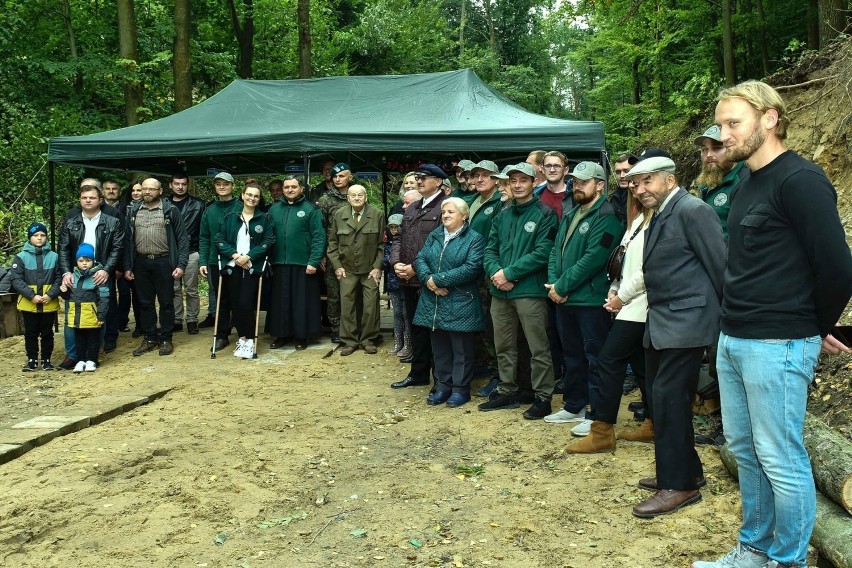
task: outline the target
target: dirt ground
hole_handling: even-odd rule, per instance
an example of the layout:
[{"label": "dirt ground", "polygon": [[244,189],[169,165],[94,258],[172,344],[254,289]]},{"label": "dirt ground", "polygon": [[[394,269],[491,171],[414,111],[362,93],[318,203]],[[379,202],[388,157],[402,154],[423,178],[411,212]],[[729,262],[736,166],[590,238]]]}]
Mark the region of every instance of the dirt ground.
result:
[{"label": "dirt ground", "polygon": [[[569,457],[557,453],[570,439],[569,426],[523,421],[520,410],[480,413],[473,402],[458,409],[425,405],[426,388],[391,390],[387,384],[404,376],[406,367],[382,350],[379,355],[328,356],[329,343],[303,351],[269,351],[265,340],[258,361],[241,361],[224,352],[213,361],[208,356],[209,337],[177,334],[175,355],[130,357],[136,341],[123,334],[118,351],[105,357],[98,372],[80,375],[64,372],[23,374],[18,369],[23,341],[16,337],[0,342],[0,357],[7,362],[0,374],[0,427],[40,414],[67,411],[93,397],[153,381],[175,388],[163,398],[104,423],[52,441],[0,467],[0,564],[11,567],[98,566],[297,567],[358,566],[496,566],[599,567],[623,564],[638,567],[687,566],[692,559],[714,556],[734,543],[739,514],[738,492],[712,448],[700,448],[709,482],[702,502],[671,516],[649,521],[633,518],[629,508],[650,494],[636,487],[637,479],[653,473],[653,445],[621,442],[615,454]],[[619,428],[633,428],[632,416],[624,409]]]}]

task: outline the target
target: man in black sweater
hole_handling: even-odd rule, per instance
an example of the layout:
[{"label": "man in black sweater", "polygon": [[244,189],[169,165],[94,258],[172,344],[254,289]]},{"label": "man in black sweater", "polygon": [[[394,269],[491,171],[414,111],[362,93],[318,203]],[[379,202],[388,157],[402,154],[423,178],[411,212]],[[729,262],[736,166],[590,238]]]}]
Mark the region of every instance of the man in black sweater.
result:
[{"label": "man in black sweater", "polygon": [[726,439],[738,463],[743,513],[738,545],[718,562],[693,562],[693,568],[710,568],[720,566],[805,567],[808,544],[815,520],[815,490],[809,458],[802,442],[808,388],[821,350],[832,353],[851,351],[829,334],[852,296],[852,260],[836,206],[836,193],[822,169],[783,146],[789,120],[783,100],[774,89],[761,82],[749,81],[721,91],[715,115],[729,162],[745,161],[750,172],[733,192],[728,220],[729,252],[724,281],[721,328],[717,364]]}]

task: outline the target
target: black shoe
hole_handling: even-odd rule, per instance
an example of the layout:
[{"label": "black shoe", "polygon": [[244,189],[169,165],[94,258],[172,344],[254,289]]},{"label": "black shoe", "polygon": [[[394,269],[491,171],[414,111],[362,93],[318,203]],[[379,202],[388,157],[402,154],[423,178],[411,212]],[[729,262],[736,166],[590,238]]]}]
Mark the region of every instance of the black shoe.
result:
[{"label": "black shoe", "polygon": [[104,353],[110,353],[116,350],[118,344],[114,343],[105,343],[103,349]]},{"label": "black shoe", "polygon": [[478,405],[479,411],[487,411],[518,408],[520,404],[517,399],[517,395],[505,395],[495,391],[489,398],[489,400]]},{"label": "black shoe", "polygon": [[173,332],[182,332],[183,330],[183,324],[181,323],[176,322],[173,327]]},{"label": "black shoe", "polygon": [[198,322],[187,322],[187,333],[191,335],[194,335],[199,334],[199,327]]},{"label": "black shoe", "polygon": [[143,332],[137,327],[136,329],[135,327],[132,333],[132,337],[136,338],[142,336],[143,334]]},{"label": "black shoe", "polygon": [[[229,340],[226,338],[217,338],[215,341],[214,347],[216,352],[217,352],[223,349],[230,344]],[[211,348],[211,352],[213,351]]]},{"label": "black shoe", "polygon": [[635,412],[641,409],[644,409],[644,404],[640,401],[634,401],[630,403],[629,402],[628,409],[630,412]]},{"label": "black shoe", "polygon": [[270,345],[270,349],[279,349],[285,346],[291,339],[288,337],[277,337]]},{"label": "black shoe", "polygon": [[534,403],[524,412],[523,417],[528,420],[539,420],[552,413],[551,401],[547,400],[536,399]]},{"label": "black shoe", "polygon": [[397,389],[416,386],[427,386],[430,384],[428,380],[424,381],[415,379],[415,378],[409,375],[404,379],[400,381],[390,384],[391,388]]},{"label": "black shoe", "polygon": [[76,362],[75,360],[67,356],[59,366],[57,367],[61,370],[72,370],[75,368]]},{"label": "black shoe", "polygon": [[131,353],[134,356],[140,356],[146,353],[154,350],[158,348],[158,342],[154,341],[143,340],[139,347]]},{"label": "black shoe", "polygon": [[35,359],[28,359],[27,363],[23,366],[21,370],[24,372],[30,372],[35,371],[38,369],[37,360]]},{"label": "black shoe", "polygon": [[634,375],[628,373],[625,377],[623,385],[623,395],[627,395],[634,391],[638,388]]},{"label": "black shoe", "polygon": [[637,422],[643,422],[646,418],[646,411],[644,407],[643,408],[638,410],[634,412],[634,420]]},{"label": "black shoe", "polygon": [[49,359],[46,359],[42,360],[42,370],[49,371],[56,370],[56,368],[51,362]]},{"label": "black shoe", "polygon": [[160,344],[159,355],[162,356],[169,355],[173,353],[174,349],[172,341],[164,341]]},{"label": "black shoe", "polygon": [[210,328],[214,327],[215,323],[215,316],[207,314],[209,315],[201,322],[198,325],[199,328]]},{"label": "black shoe", "polygon": [[402,358],[399,359],[399,362],[403,364],[411,364],[413,361],[413,355],[410,355],[410,356]]},{"label": "black shoe", "polygon": [[305,350],[307,347],[307,340],[297,340],[295,344],[295,350],[298,351]]}]

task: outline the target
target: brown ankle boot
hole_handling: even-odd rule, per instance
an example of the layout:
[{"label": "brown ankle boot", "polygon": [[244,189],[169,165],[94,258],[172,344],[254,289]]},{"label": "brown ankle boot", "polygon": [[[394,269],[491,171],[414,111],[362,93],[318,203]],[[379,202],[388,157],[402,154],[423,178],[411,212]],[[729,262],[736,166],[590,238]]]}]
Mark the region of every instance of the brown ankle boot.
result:
[{"label": "brown ankle boot", "polygon": [[589,435],[573,445],[566,446],[565,451],[568,453],[588,453],[611,452],[615,450],[615,440],[614,425],[599,421],[593,421]]},{"label": "brown ankle boot", "polygon": [[654,443],[654,431],[652,419],[645,419],[638,429],[626,432],[622,432],[618,434],[618,438],[624,440],[631,441]]}]

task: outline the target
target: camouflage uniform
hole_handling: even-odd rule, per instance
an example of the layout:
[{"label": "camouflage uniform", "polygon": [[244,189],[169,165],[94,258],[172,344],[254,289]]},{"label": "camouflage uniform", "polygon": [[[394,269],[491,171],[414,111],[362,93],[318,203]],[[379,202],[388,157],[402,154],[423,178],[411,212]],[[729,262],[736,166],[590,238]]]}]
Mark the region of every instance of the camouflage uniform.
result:
[{"label": "camouflage uniform", "polygon": [[[327,262],[324,276],[327,290],[327,315],[331,325],[333,335],[338,335],[341,315],[339,281],[329,263]],[[323,223],[328,239],[328,231],[330,230],[334,214],[341,206],[348,206],[347,193],[341,193],[338,188],[334,187],[322,195],[318,201],[318,205],[322,211]]]}]

